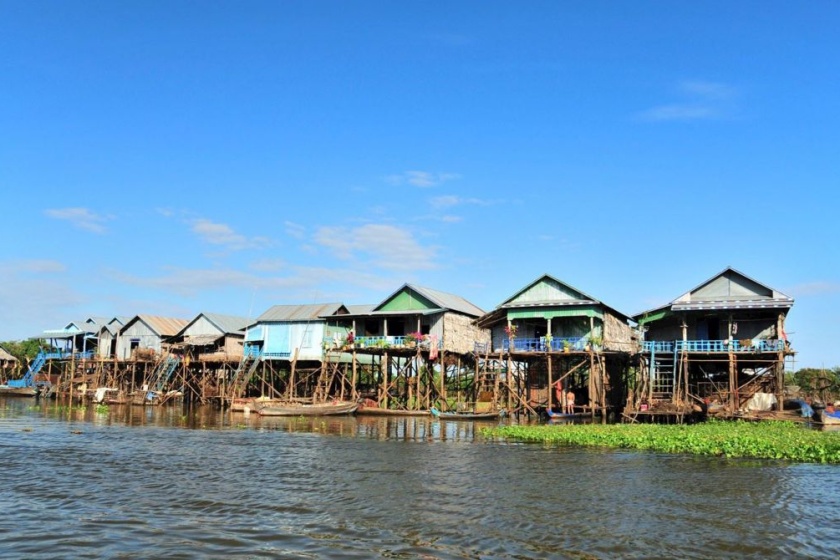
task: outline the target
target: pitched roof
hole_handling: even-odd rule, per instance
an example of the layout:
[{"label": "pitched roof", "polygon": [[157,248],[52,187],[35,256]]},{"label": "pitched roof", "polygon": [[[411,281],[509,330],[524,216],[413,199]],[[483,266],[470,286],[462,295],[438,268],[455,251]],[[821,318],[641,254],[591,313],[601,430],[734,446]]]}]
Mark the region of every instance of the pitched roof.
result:
[{"label": "pitched roof", "polygon": [[[206,319],[218,328],[222,332],[228,334],[242,332],[252,321],[246,317],[227,315],[215,313],[203,313],[198,316],[203,315]],[[193,322],[199,318],[197,317]]]},{"label": "pitched roof", "polygon": [[[506,311],[510,309],[516,309],[540,307],[569,307],[598,305],[608,309],[621,318],[630,319],[630,317],[603,302],[564,282],[549,274],[544,274],[528,284],[501,303],[492,311],[479,318],[479,324],[484,326],[492,324],[506,316]],[[523,295],[537,286],[546,282],[556,284],[558,289],[552,290],[546,290],[535,298],[529,299],[519,299]],[[558,293],[568,297],[557,297]]]},{"label": "pitched roof", "polygon": [[120,330],[124,330],[136,321],[140,321],[145,324],[158,335],[162,337],[168,337],[173,336],[179,332],[189,321],[182,319],[140,314],[136,316],[126,323]]},{"label": "pitched roof", "polygon": [[344,306],[340,303],[323,303],[321,304],[285,305],[276,305],[270,308],[257,318],[255,322],[253,320],[250,324],[262,322],[274,322],[283,321],[287,322],[310,321],[315,321],[334,314]]},{"label": "pitched roof", "polygon": [[[439,311],[451,310],[475,317],[482,315],[484,311],[461,296],[412,284],[406,283],[374,308],[373,313],[380,312],[382,307],[399,294],[407,289],[411,290],[425,298],[438,307]],[[415,309],[410,313],[418,313]]]},{"label": "pitched roof", "polygon": [[17,362],[18,360],[17,358],[4,349],[5,348],[0,347],[0,361],[12,361]]},{"label": "pitched roof", "polygon": [[747,276],[731,267],[727,268],[665,305],[638,314],[633,317],[638,320],[655,313],[667,311],[750,309],[790,309],[795,301],[788,296]]}]

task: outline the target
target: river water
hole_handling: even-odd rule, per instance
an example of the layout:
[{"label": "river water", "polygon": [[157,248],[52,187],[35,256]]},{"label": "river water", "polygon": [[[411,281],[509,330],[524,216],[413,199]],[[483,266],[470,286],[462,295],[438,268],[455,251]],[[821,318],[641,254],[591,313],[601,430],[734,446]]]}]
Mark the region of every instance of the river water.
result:
[{"label": "river water", "polygon": [[0,462],[3,479],[0,500],[0,558],[520,558],[834,558],[840,550],[840,466],[804,465],[772,461],[739,460],[497,442],[482,438],[480,423],[413,418],[356,417],[307,419],[262,418],[204,408],[188,413],[177,407],[117,407],[70,410],[30,399],[0,399]]}]

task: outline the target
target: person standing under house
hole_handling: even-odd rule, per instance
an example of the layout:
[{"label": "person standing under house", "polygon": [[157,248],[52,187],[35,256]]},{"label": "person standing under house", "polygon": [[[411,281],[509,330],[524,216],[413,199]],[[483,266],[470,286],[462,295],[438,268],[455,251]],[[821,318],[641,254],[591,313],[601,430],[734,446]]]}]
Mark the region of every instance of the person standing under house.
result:
[{"label": "person standing under house", "polygon": [[565,410],[564,398],[565,396],[563,389],[562,380],[558,379],[553,385],[555,390],[556,403],[559,407],[561,411]]},{"label": "person standing under house", "polygon": [[575,395],[571,388],[570,388],[566,394],[566,399],[565,412],[568,414],[574,414],[575,410],[574,409]]}]

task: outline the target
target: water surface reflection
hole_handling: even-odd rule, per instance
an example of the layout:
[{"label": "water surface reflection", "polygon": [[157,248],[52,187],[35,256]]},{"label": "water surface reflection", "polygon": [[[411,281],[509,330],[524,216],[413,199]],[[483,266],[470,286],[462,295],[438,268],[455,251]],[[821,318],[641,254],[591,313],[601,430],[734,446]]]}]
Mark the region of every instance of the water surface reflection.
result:
[{"label": "water surface reflection", "polygon": [[154,557],[159,558],[588,558],[829,557],[838,552],[838,467],[550,447],[501,443],[482,439],[479,424],[412,417],[264,418],[200,409],[121,407],[69,411],[48,403],[32,406],[32,400],[0,401],[0,449],[4,462],[5,486],[0,497],[0,527],[0,556],[36,558]]}]

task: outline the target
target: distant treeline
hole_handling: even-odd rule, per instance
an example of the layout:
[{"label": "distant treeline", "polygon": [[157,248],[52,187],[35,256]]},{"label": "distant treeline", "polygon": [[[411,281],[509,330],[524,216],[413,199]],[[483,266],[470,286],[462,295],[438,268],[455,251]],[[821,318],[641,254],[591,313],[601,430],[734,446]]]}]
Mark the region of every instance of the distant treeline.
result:
[{"label": "distant treeline", "polygon": [[27,339],[29,340],[0,342],[0,347],[4,349],[18,360],[22,367],[27,365],[28,361],[36,357],[41,347],[41,341],[34,339]]},{"label": "distant treeline", "polygon": [[816,399],[822,402],[833,402],[840,399],[840,367],[835,367],[830,369],[802,368],[795,372],[786,372],[786,377],[785,382],[787,386],[799,386],[801,395]]}]

